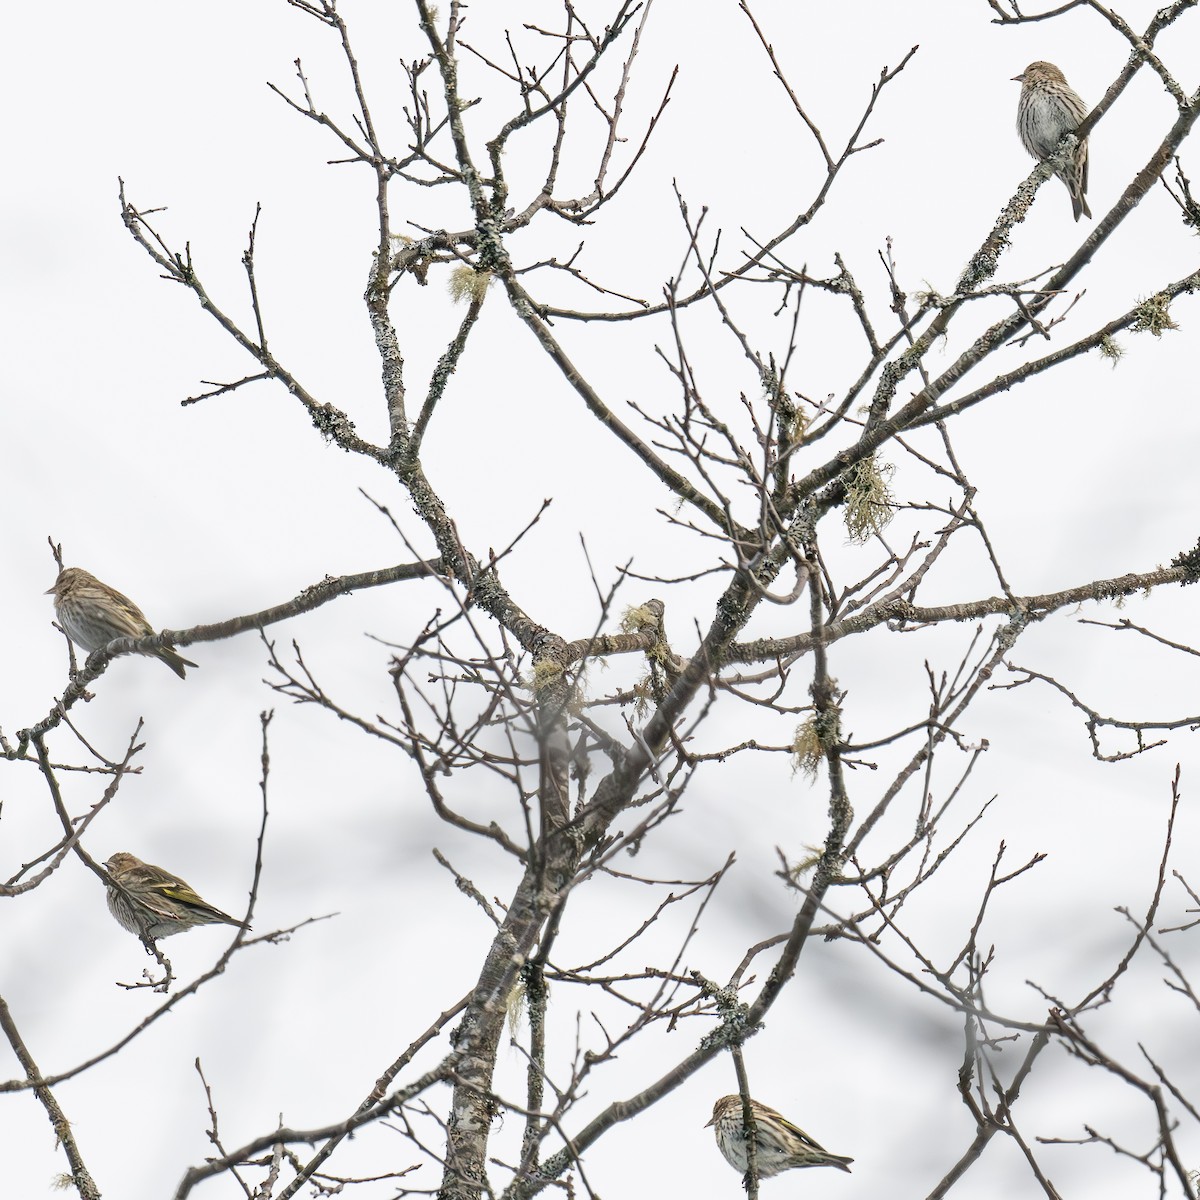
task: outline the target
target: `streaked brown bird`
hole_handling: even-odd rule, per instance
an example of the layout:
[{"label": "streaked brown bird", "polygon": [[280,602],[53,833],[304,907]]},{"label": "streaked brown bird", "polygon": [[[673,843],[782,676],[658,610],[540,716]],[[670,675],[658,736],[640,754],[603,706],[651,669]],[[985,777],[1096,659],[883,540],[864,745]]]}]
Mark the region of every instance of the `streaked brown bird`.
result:
[{"label": "streaked brown bird", "polygon": [[128,852],[117,852],[104,863],[111,880],[107,887],[107,904],[118,923],[146,943],[206,924],[223,923],[242,928],[243,923],[204,901],[185,881],[161,868],[144,862]]},{"label": "streaked brown bird", "polygon": [[[1088,112],[1088,107],[1067,82],[1062,72],[1053,64],[1036,60],[1013,80],[1023,83],[1018,106],[1017,127],[1022,144],[1029,154],[1042,161],[1052,157],[1063,136],[1076,130]],[[1088,148],[1086,138],[1079,142],[1072,157],[1055,172],[1069,190],[1076,222],[1082,216],[1093,217],[1085,199],[1088,183]]]},{"label": "streaked brown bird", "polygon": [[[117,638],[130,637],[136,638],[154,634],[154,630],[138,607],[125,596],[82,569],[69,567],[60,572],[53,587],[46,592],[54,597],[54,604],[59,623],[72,641],[89,653]],[[181,678],[186,677],[185,667],[198,667],[195,663],[184,658],[168,646],[143,652],[160,659]]]},{"label": "streaked brown bird", "polygon": [[[751,1099],[750,1106],[754,1118],[757,1168],[758,1177],[767,1178],[790,1169],[819,1166],[831,1166],[849,1172],[853,1159],[828,1152],[798,1127],[767,1106]],[[744,1176],[743,1183],[749,1187],[749,1163],[741,1095],[727,1095],[716,1101],[712,1117],[705,1127],[714,1127],[717,1144],[726,1161]]]}]

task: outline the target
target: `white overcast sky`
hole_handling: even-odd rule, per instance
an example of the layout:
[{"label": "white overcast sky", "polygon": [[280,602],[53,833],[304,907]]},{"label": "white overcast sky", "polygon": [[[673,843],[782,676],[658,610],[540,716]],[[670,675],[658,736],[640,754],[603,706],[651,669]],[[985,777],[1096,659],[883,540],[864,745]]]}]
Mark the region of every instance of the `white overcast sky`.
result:
[{"label": "white overcast sky", "polygon": [[[117,177],[176,249],[187,243],[214,299],[248,318],[240,256],[260,201],[258,273],[274,351],[317,397],[346,410],[369,440],[386,439],[378,360],[361,300],[375,236],[371,179],[265,86],[297,94],[293,60],[300,56],[320,107],[346,118],[350,96],[332,37],[280,1],[103,5],[66,1],[12,6],[5,17],[0,506],[5,517],[0,725],[7,737],[44,716],[66,684],[66,650],[51,624],[49,535],[79,564],[137,599],[154,625],[181,628],[279,604],[319,578],[391,565],[414,556],[358,490],[390,508],[421,555],[433,548],[402,493],[382,471],[326,445],[281,388],[262,384],[184,409],[180,399],[254,369],[181,288],[163,281],[120,223]],[[97,860],[124,848],[181,874],[218,906],[236,912],[250,880],[259,815],[259,711],[275,706],[267,861],[255,929],[340,913],[278,947],[259,947],[118,1056],[57,1091],[103,1194],[122,1200],[159,1200],[207,1153],[205,1099],[191,1063],[200,1054],[230,1147],[274,1125],[317,1126],[348,1115],[392,1057],[472,984],[490,929],[429,857],[437,845],[490,896],[508,894],[513,870],[432,818],[407,759],[269,691],[262,643],[247,636],[186,651],[202,665],[183,685],[153,661],[117,661],[73,716],[90,741],[115,757],[144,716],[142,768],[87,838]],[[843,144],[882,68],[921,48],[881,101],[867,133],[886,140],[849,164],[824,212],[780,252],[824,276],[840,251],[886,329],[887,287],[878,257],[890,237],[904,287],[945,293],[1031,166],[1014,133],[1018,73],[1032,59],[1053,60],[1091,103],[1119,73],[1128,49],[1093,13],[1011,30],[994,26],[986,0],[759,0],[752,6],[803,104],[834,147]],[[1095,354],[977,408],[955,428],[955,445],[1017,592],[1038,592],[1165,563],[1200,536],[1195,300],[1175,307],[1180,332],[1122,339],[1128,355],[1115,370]],[[990,695],[965,724],[992,747],[970,781],[967,809],[998,801],[917,921],[936,953],[957,947],[1001,838],[1014,865],[1043,850],[1051,860],[996,904],[994,1007],[1040,1021],[1047,1006],[1026,980],[1071,999],[1119,958],[1129,933],[1113,906],[1146,907],[1176,761],[1193,796],[1195,755],[1187,740],[1124,765],[1096,765],[1079,722],[1048,689]],[[645,573],[695,570],[705,550],[654,514],[671,503],[591,421],[496,292],[427,445],[428,469],[472,553],[503,548],[550,496],[555,503],[507,566],[505,582],[534,618],[571,639],[591,632],[597,610],[579,535],[605,587],[629,559]],[[724,238],[724,267],[810,203],[820,162],[733,0],[656,0],[628,101],[634,136],[679,63],[678,86],[638,174],[588,240],[581,266],[615,291],[656,300],[686,249],[671,182]],[[769,1195],[923,1197],[969,1143],[973,1126],[954,1094],[961,1024],[840,945],[816,944],[747,1057],[758,1094],[856,1162],[853,1176],[817,1171],[765,1184]],[[45,886],[0,908],[0,988],[43,1071],[57,1072],[112,1044],[154,1005],[153,996],[112,986],[142,970],[143,950],[109,918],[95,878],[71,861]],[[718,767],[701,776],[683,813],[631,868],[684,879],[712,872],[732,847],[740,859],[686,965],[724,979],[747,944],[785,929],[797,902],[774,878],[776,844],[796,858],[824,836],[824,796],[778,759],[770,772]],[[642,1120],[611,1133],[586,1159],[599,1195],[740,1195],[703,1126],[716,1096],[735,1088],[728,1062],[717,1062]],[[281,648],[296,638],[320,681],[357,713],[395,715],[381,639],[405,645],[444,597],[428,582],[355,595],[271,632]],[[1058,672],[1103,712],[1164,717],[1196,712],[1198,690],[1180,662],[1061,617],[1022,640],[1014,659]],[[1159,188],[1101,250],[1057,346],[1196,268],[1197,244]],[[842,649],[833,664],[860,740],[886,732],[901,698],[922,718],[923,661],[953,671],[973,631],[964,625],[883,653],[884,631]],[[665,323],[624,329],[559,323],[563,344],[614,407],[670,408],[674,385],[652,349],[671,340]],[[1020,1114],[1030,1135],[1080,1137],[1086,1120],[1149,1145],[1153,1126],[1122,1092],[1060,1057],[1036,1071]],[[1092,135],[1091,209],[1105,214],[1172,121],[1169,98],[1144,70]],[[401,150],[402,61],[425,53],[410,4],[344,4],[376,115]],[[41,1107],[26,1093],[0,1097],[0,1195],[44,1196],[65,1164]],[[812,398],[843,392],[862,366],[862,342],[838,308],[812,300],[790,382]],[[998,278],[1018,280],[1067,259],[1087,232],[1052,179],[1015,235]],[[4,879],[54,838],[53,810],[35,767],[10,763],[0,776]],[[416,395],[461,316],[437,273],[425,290],[405,280],[395,303]],[[1148,1179],[1102,1148],[1045,1152],[1065,1196],[1147,1196]],[[585,1116],[645,1086],[707,1031],[694,1022],[595,1080]],[[581,961],[636,925],[646,900],[599,890],[568,944]],[[733,414],[753,379],[712,321],[697,314],[695,356]],[[954,1196],[977,1200],[1035,1194],[1014,1146],[999,1139]],[[1176,590],[1088,616],[1127,616],[1181,642],[1193,636],[1196,592]],[[552,2],[474,4],[467,39],[500,53],[499,29],[558,22]],[[467,227],[464,197],[441,190],[395,193],[395,226]],[[686,652],[719,587],[717,580],[666,595],[671,638]],[[1188,15],[1159,44],[1187,90],[1199,85],[1200,17]],[[379,1131],[360,1139],[345,1170],[397,1169],[414,1160],[407,1143]],[[223,933],[204,929],[165,945],[184,981],[219,954]],[[926,600],[947,602],[995,592],[984,562],[964,559]],[[521,255],[569,257],[581,232],[551,220],[513,241]],[[512,107],[473,62],[461,90],[493,89],[471,121],[477,148]],[[763,346],[784,349],[788,330],[767,294],[743,312]],[[1183,1018],[1148,971],[1143,1014],[1169,1028]],[[64,783],[74,813],[95,802],[103,783],[76,775]],[[555,993],[561,1053],[570,1054],[576,996]],[[541,167],[521,154],[510,150],[518,208]],[[532,277],[543,298],[585,305],[587,294]],[[598,691],[628,679],[634,663],[591,673]],[[884,770],[851,777],[864,812]],[[1140,30],[1157,6],[1125,0],[1118,10]],[[784,632],[794,614],[769,611],[750,632]],[[1137,1032],[1094,1024],[1134,1058]],[[499,1077],[514,1088],[523,1062],[505,1050]],[[650,1139],[666,1139],[683,1161],[657,1162]],[[1195,846],[1196,822],[1185,808],[1178,846]],[[54,757],[74,761],[81,751],[59,731]],[[585,192],[589,161],[581,155],[566,171]],[[1180,965],[1198,967],[1195,943],[1178,940]],[[786,742],[795,725],[776,721],[763,736]],[[931,359],[946,364],[964,348],[961,336]],[[195,1194],[239,1195],[228,1178]],[[436,1189],[440,1172],[427,1162],[416,1179]],[[512,1152],[521,1131],[513,1118],[500,1143]],[[454,797],[484,812],[496,795]],[[613,5],[584,0],[596,25]],[[5,1045],[0,1080],[19,1074]],[[657,589],[627,584],[627,604]],[[1195,1130],[1180,1139],[1200,1165]],[[902,527],[937,529],[932,513]]]}]

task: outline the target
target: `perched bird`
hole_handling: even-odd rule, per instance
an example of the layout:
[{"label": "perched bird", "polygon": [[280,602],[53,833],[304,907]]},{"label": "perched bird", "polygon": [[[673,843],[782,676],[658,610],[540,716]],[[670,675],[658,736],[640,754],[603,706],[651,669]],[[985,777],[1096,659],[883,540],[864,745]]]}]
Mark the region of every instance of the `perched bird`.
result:
[{"label": "perched bird", "polygon": [[[60,624],[71,640],[89,653],[117,638],[148,636],[155,632],[139,608],[129,599],[82,569],[72,567],[61,570],[53,587],[44,594],[53,594],[56,613]],[[198,667],[167,646],[144,652],[160,659],[181,678],[185,677],[185,667]]]},{"label": "perched bird", "polygon": [[[1075,131],[1088,112],[1088,107],[1075,91],[1071,89],[1061,71],[1051,63],[1036,61],[1012,79],[1023,83],[1018,107],[1017,128],[1022,144],[1029,154],[1041,161],[1051,157],[1065,134]],[[1075,221],[1083,214],[1090,219],[1092,215],[1085,198],[1088,181],[1088,151],[1086,138],[1080,141],[1071,158],[1055,172],[1070,192]]]},{"label": "perched bird", "polygon": [[243,923],[204,901],[186,882],[159,867],[146,863],[126,852],[117,852],[104,863],[111,880],[107,887],[107,900],[110,911],[122,927],[138,936],[145,944],[204,924],[221,923],[242,927]]},{"label": "perched bird", "polygon": [[[789,1169],[818,1166],[832,1166],[848,1172],[853,1159],[829,1153],[795,1125],[771,1108],[751,1099],[750,1104],[756,1130],[757,1172],[760,1178],[770,1177]],[[744,1184],[749,1187],[749,1165],[741,1095],[726,1095],[716,1102],[711,1120],[705,1126],[713,1126],[718,1147],[729,1164],[744,1175]]]}]

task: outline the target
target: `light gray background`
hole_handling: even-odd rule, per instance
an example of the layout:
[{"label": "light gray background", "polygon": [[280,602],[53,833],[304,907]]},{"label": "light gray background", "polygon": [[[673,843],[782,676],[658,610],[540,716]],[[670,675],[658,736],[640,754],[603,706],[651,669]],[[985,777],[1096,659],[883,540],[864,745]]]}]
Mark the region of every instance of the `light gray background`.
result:
[{"label": "light gray background", "polygon": [[[274,351],[316,396],[348,411],[368,439],[385,438],[377,358],[361,301],[374,235],[368,172],[327,163],[338,147],[266,89],[268,79],[294,95],[298,55],[322,107],[345,118],[349,94],[333,38],[284,4],[106,5],[17,5],[5,18],[0,507],[5,516],[0,724],[7,736],[45,716],[67,681],[65,647],[51,624],[49,534],[67,557],[137,599],[155,625],[181,628],[281,603],[312,582],[413,557],[357,489],[390,506],[421,554],[433,545],[386,474],[323,444],[297,405],[269,384],[181,409],[181,398],[254,370],[180,288],[163,282],[119,222],[117,176],[177,249],[188,242],[213,297],[248,321],[240,255],[260,200],[258,276]],[[184,875],[212,902],[236,912],[251,876],[258,811],[259,710],[273,706],[271,818],[256,930],[338,912],[279,947],[260,947],[118,1056],[57,1091],[101,1191],[126,1200],[166,1196],[207,1153],[205,1099],[191,1063],[200,1054],[230,1147],[274,1125],[319,1125],[347,1116],[402,1046],[472,984],[490,929],[429,857],[436,844],[491,897],[512,888],[512,866],[436,823],[405,758],[267,690],[263,645],[251,635],[186,651],[202,665],[184,685],[153,661],[117,661],[73,717],[92,742],[115,756],[144,716],[142,767],[86,840],[97,859],[123,848]],[[887,140],[850,163],[822,214],[782,250],[791,264],[829,275],[838,250],[865,285],[882,329],[887,293],[877,254],[891,236],[905,287],[946,291],[1031,165],[1015,135],[1016,75],[1032,58],[1052,59],[1091,103],[1119,71],[1127,49],[1094,15],[1001,30],[983,0],[829,5],[760,0],[754,8],[810,115],[840,147],[881,69],[922,48],[882,100],[868,132]],[[1176,760],[1192,792],[1190,741],[1108,768],[1093,762],[1080,723],[1049,690],[995,693],[972,712],[965,733],[992,746],[965,791],[963,818],[994,794],[997,803],[910,920],[934,954],[958,948],[1001,838],[1014,865],[1043,850],[1051,859],[1001,896],[987,934],[1000,956],[988,996],[994,1008],[1039,1021],[1048,1007],[1025,980],[1072,999],[1112,968],[1131,934],[1112,906],[1148,904]],[[1195,304],[1175,306],[1180,333],[1121,338],[1128,354],[1115,370],[1095,354],[977,408],[955,427],[955,444],[1017,591],[1036,592],[1163,563],[1197,539]],[[597,611],[578,534],[606,585],[629,557],[645,573],[694,570],[706,552],[653,513],[670,502],[592,422],[495,293],[427,443],[428,470],[473,552],[505,546],[548,496],[555,502],[503,575],[520,604],[569,638],[591,631]],[[779,1196],[923,1196],[969,1143],[973,1126],[954,1092],[962,1023],[844,945],[815,943],[747,1058],[757,1093],[856,1162],[853,1176],[814,1171],[764,1185]],[[645,121],[677,61],[677,90],[637,175],[589,238],[583,266],[608,287],[655,300],[686,246],[670,184],[726,234],[726,265],[735,263],[741,227],[765,239],[810,202],[820,165],[736,5],[657,2],[627,103]],[[740,860],[685,964],[724,979],[748,943],[786,928],[797,902],[773,877],[777,844],[795,858],[824,836],[824,794],[778,759],[708,769],[675,819],[631,866],[670,878],[706,875],[734,848]],[[119,1039],[155,1002],[112,986],[142,970],[143,950],[108,916],[95,878],[71,861],[46,885],[0,911],[0,988],[44,1072],[60,1071]],[[702,1123],[734,1077],[723,1061],[586,1156],[599,1195],[740,1195]],[[444,596],[434,583],[359,593],[269,633],[283,649],[295,637],[323,685],[357,712],[395,716],[381,639],[406,644]],[[1103,712],[1168,717],[1196,711],[1197,682],[1180,659],[1059,618],[1023,640],[1014,658],[1055,672]],[[1099,252],[1059,345],[1195,268],[1197,244],[1159,188]],[[924,710],[922,661],[953,670],[973,629],[952,627],[895,648],[882,630],[834,654],[855,737],[878,736]],[[1038,1066],[1017,1114],[1027,1135],[1081,1137],[1084,1121],[1148,1146],[1151,1115],[1103,1077],[1057,1057]],[[671,339],[663,322],[624,328],[558,324],[557,335],[613,407],[671,408],[675,389],[652,348]],[[1143,70],[1092,137],[1091,208],[1105,213],[1171,122],[1170,100]],[[1149,965],[1128,982],[1140,1000],[1088,1024],[1136,1064],[1139,1037],[1196,1085],[1188,1012]],[[408,6],[346,6],[375,113],[397,137],[405,87],[397,63],[426,53]],[[41,1108],[28,1093],[0,1098],[3,1195],[40,1197],[65,1165]],[[840,308],[810,297],[791,383],[812,397],[843,391],[862,365],[862,343]],[[437,271],[425,290],[406,279],[396,293],[411,386],[418,393],[460,317]],[[10,763],[1,775],[4,875],[54,838],[55,818],[36,767]],[[1090,227],[1072,225],[1065,191],[1050,180],[998,272],[1017,280],[1067,258]],[[1149,1179],[1105,1148],[1043,1152],[1064,1196],[1151,1195]],[[646,896],[603,884],[576,913],[559,960],[595,954],[637,924]],[[592,1087],[584,1116],[646,1085],[708,1030],[695,1022],[625,1058]],[[710,315],[696,314],[692,350],[733,417],[753,378]],[[983,1200],[1035,1192],[1015,1147],[999,1137],[955,1196]],[[1195,593],[1174,590],[1083,616],[1132,619],[1185,642],[1193,632]],[[496,50],[501,27],[556,22],[551,3],[473,6],[467,40]],[[470,224],[461,194],[397,192],[392,215],[436,228]],[[675,648],[687,652],[719,586],[714,581],[665,594]],[[398,1169],[415,1159],[402,1139],[379,1130],[359,1138],[334,1171]],[[551,1002],[561,1069],[580,1003],[585,1045],[592,1044],[591,998],[557,988]],[[185,980],[219,954],[223,932],[202,929],[165,946]],[[572,252],[580,231],[548,220],[513,242],[528,259]],[[944,602],[995,592],[981,556],[940,573]],[[1158,48],[1192,88],[1200,22],[1182,19]],[[478,144],[513,105],[473,63],[462,91],[490,90],[471,127]],[[760,345],[784,350],[788,330],[765,291],[742,311]],[[590,674],[596,694],[633,679],[637,664],[614,661]],[[75,775],[64,780],[75,813],[96,800],[103,781]],[[886,769],[851,776],[861,812],[882,788]],[[1175,845],[1186,875],[1197,828],[1186,803]],[[516,142],[508,168],[527,186],[542,163]],[[500,790],[452,797],[475,812],[512,804]],[[705,745],[741,740],[749,732],[718,713]],[[498,1085],[518,1097],[522,1058],[502,1054]],[[748,632],[786,632],[794,614],[768,609]],[[539,295],[589,305],[587,296],[548,280]],[[1120,11],[1140,30],[1156,6],[1126,1]],[[495,1152],[513,1157],[521,1123],[510,1118]],[[766,720],[761,736],[786,742],[795,724]],[[63,730],[51,739],[56,759],[80,757]],[[1195,966],[1195,938],[1175,938],[1180,965]],[[929,514],[898,518],[898,531],[938,527]],[[436,1189],[440,1171],[428,1162],[410,1181]],[[567,159],[583,192],[591,159]],[[238,1195],[228,1178],[197,1194]],[[624,603],[664,590],[628,585]],[[1179,1138],[1200,1164],[1194,1129]],[[679,931],[655,943],[665,961]]]}]

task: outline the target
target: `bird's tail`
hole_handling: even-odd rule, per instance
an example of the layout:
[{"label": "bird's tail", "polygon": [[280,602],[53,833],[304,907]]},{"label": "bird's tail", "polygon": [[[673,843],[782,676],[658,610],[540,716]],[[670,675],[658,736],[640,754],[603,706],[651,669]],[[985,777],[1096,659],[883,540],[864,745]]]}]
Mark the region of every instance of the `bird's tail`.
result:
[{"label": "bird's tail", "polygon": [[185,667],[198,668],[198,664],[184,658],[172,649],[168,647],[162,647],[154,653],[160,659],[182,679],[186,677]]}]

